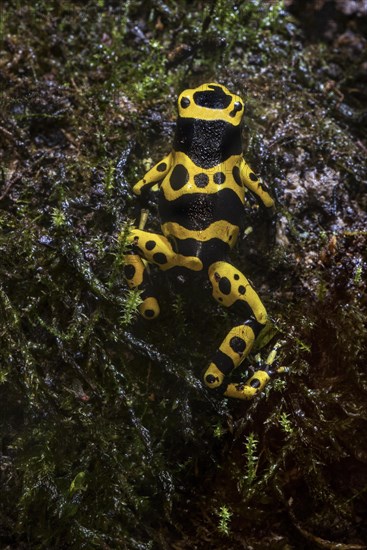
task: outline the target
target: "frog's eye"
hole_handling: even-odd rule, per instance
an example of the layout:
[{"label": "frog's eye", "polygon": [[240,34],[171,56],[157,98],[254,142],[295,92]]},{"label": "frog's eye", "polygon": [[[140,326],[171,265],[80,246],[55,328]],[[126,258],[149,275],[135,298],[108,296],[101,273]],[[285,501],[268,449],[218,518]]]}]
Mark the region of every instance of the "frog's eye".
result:
[{"label": "frog's eye", "polygon": [[242,110],[243,106],[243,105],[240,101],[236,101],[233,106],[233,110],[229,113],[229,116],[234,117],[235,117],[236,114]]},{"label": "frog's eye", "polygon": [[183,108],[187,108],[190,104],[190,99],[187,97],[182,97],[180,103],[181,107]]}]

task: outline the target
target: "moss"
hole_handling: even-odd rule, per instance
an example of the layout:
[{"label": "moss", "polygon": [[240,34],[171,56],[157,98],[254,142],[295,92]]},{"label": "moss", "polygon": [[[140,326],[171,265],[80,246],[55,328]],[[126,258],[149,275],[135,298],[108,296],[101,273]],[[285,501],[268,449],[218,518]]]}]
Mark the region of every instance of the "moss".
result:
[{"label": "moss", "polygon": [[[22,2],[5,2],[1,20],[1,67],[0,278],[0,353],[1,451],[0,546],[7,548],[208,548],[238,548],[239,544],[260,548],[362,546],[367,536],[362,520],[366,508],[365,439],[366,259],[365,128],[366,93],[362,84],[366,61],[357,19],[346,19],[350,34],[310,38],[281,2],[138,2],[92,1],[82,4],[39,1],[25,7]],[[176,284],[166,274],[152,272],[160,292],[161,318],[149,325],[135,315],[139,297],[129,291],[121,273],[127,233],[141,206],[131,193],[131,184],[143,174],[148,158],[158,159],[169,150],[174,124],[176,95],[183,87],[217,79],[246,98],[245,156],[268,183],[277,199],[278,220],[275,228],[252,207],[248,211],[249,232],[232,259],[252,279],[266,305],[282,345],[278,360],[285,370],[253,403],[238,403],[207,394],[200,381],[201,372],[218,343],[235,320],[212,301],[201,284]],[[159,229],[155,206],[151,202],[150,228]],[[261,355],[268,352],[272,330],[259,346]],[[251,370],[254,357],[243,368]]]}]

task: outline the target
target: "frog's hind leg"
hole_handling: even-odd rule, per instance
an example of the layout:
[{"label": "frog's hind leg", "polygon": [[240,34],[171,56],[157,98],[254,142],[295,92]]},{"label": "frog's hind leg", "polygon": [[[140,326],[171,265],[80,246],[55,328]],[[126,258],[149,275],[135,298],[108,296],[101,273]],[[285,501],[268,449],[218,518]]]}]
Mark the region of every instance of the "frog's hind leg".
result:
[{"label": "frog's hind leg", "polygon": [[144,318],[150,320],[156,318],[160,312],[159,304],[154,294],[154,290],[152,286],[147,268],[142,259],[135,253],[132,252],[125,255],[124,272],[129,288],[141,290],[141,296],[142,302],[139,306],[139,312]]},{"label": "frog's hind leg", "polygon": [[202,263],[199,258],[177,254],[173,249],[171,244],[167,238],[162,235],[153,233],[139,229],[132,229],[128,238],[130,245],[130,250],[125,256],[125,262],[124,271],[130,289],[142,290],[141,297],[143,301],[139,306],[139,310],[143,317],[147,319],[153,319],[159,315],[160,309],[150,279],[146,263],[147,262],[154,264],[164,271],[176,266],[182,266],[195,271],[200,271],[202,268]]},{"label": "frog's hind leg", "polygon": [[264,362],[259,355],[255,357],[257,367],[255,372],[246,382],[240,383],[232,383],[228,385],[224,393],[226,396],[235,398],[246,399],[252,399],[257,393],[261,392],[272,376],[284,372],[284,367],[279,367],[276,361],[278,349],[281,347],[281,343],[277,342]]},{"label": "frog's hind leg", "polygon": [[[266,311],[260,299],[245,276],[237,269],[227,262],[222,261],[211,264],[208,272],[213,291],[213,297],[223,306],[241,313],[245,319],[243,323],[231,329],[215,354],[212,361],[204,375],[205,384],[210,388],[218,388],[223,382],[226,376],[235,368],[239,366],[249,353],[260,331],[265,327],[267,319]],[[259,371],[258,377],[251,387],[230,384],[225,390],[225,395],[242,399],[251,399],[267,382],[269,377],[265,372],[263,376]]]},{"label": "frog's hind leg", "polygon": [[157,265],[161,270],[165,271],[177,266],[184,267],[191,270],[196,271],[202,270],[203,265],[200,259],[194,256],[184,256],[175,252],[170,242],[165,236],[140,229],[133,229],[129,235],[128,239],[132,246],[132,251],[136,253],[150,263]]}]

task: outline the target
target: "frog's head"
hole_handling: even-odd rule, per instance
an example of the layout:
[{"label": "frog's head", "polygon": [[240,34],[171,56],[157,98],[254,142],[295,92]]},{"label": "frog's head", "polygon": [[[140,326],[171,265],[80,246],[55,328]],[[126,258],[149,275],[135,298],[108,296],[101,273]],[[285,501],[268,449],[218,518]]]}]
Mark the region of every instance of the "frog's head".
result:
[{"label": "frog's head", "polygon": [[223,120],[235,126],[240,125],[244,111],[244,103],[240,97],[230,92],[225,86],[215,83],[206,83],[196,88],[183,90],[178,99],[178,110],[180,118],[190,118],[204,120]]}]

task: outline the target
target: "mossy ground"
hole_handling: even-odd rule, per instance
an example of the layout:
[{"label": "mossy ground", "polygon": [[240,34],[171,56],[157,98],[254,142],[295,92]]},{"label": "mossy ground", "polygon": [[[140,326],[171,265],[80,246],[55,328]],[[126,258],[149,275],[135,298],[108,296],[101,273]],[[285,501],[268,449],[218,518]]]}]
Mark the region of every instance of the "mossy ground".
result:
[{"label": "mossy ground", "polygon": [[[335,5],[323,24],[309,5],[305,28],[278,2],[119,2],[102,0],[83,3],[8,1],[1,7],[0,83],[1,87],[0,292],[0,356],[1,449],[0,548],[122,548],[131,549],[272,548],[365,548],[367,543],[366,336],[367,205],[366,200],[366,66],[363,11],[345,14]],[[156,161],[169,150],[174,128],[175,98],[181,89],[207,81],[219,81],[246,98],[245,157],[270,186],[279,203],[276,229],[258,213],[248,213],[254,231],[237,247],[232,260],[250,277],[263,300],[283,343],[280,360],[287,370],[250,404],[210,396],[200,383],[200,373],[233,321],[198,288],[180,288],[165,276],[157,275],[163,313],[153,325],[134,317],[136,295],[129,293],[121,273],[124,242],[118,235],[140,212],[130,186],[143,174],[150,159]],[[151,204],[150,228],[158,228],[155,210]],[[300,15],[298,2],[287,2],[294,15]]]}]

